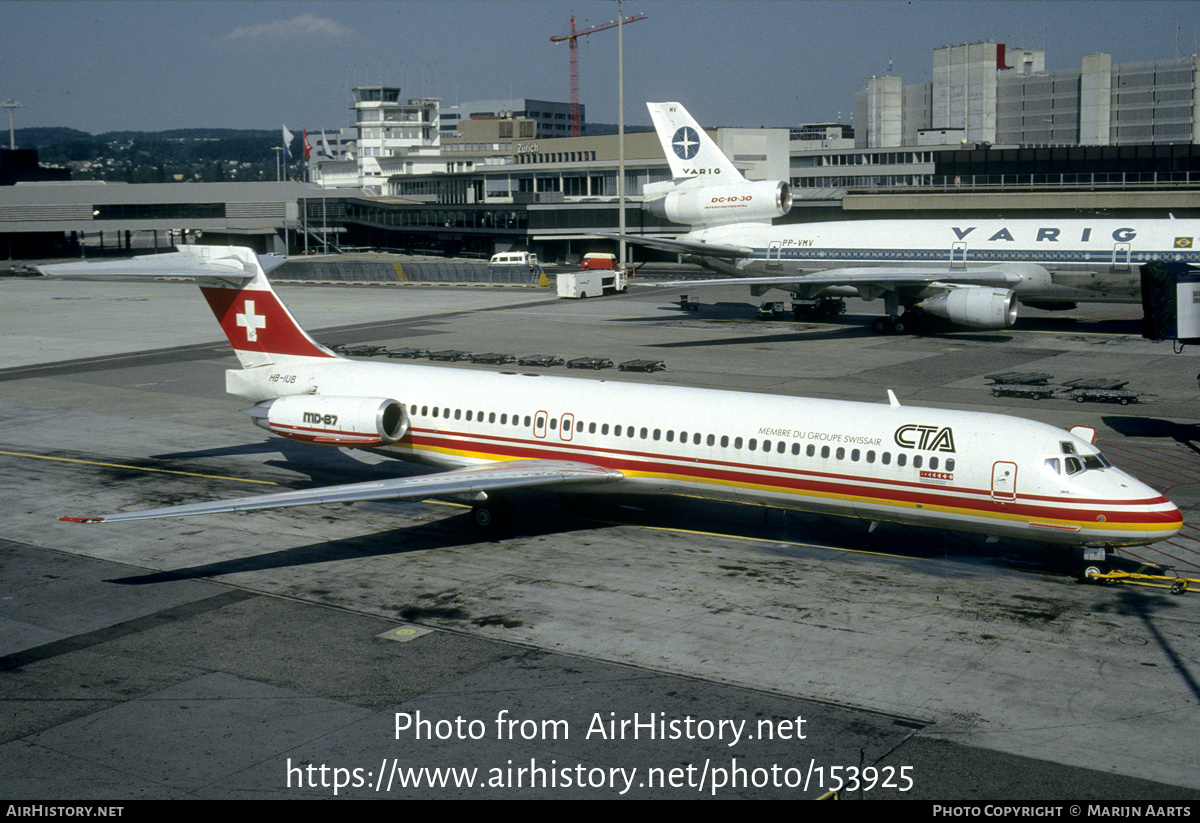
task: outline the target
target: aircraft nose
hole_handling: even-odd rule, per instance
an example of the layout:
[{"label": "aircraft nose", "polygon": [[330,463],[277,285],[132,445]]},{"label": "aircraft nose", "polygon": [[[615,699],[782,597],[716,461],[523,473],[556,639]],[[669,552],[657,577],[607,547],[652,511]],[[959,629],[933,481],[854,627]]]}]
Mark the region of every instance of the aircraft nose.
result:
[{"label": "aircraft nose", "polygon": [[1183,524],[1183,516],[1181,510],[1170,500],[1147,486],[1147,490],[1153,495],[1150,501],[1142,507],[1144,527],[1148,543],[1164,540],[1174,536],[1181,531]]}]

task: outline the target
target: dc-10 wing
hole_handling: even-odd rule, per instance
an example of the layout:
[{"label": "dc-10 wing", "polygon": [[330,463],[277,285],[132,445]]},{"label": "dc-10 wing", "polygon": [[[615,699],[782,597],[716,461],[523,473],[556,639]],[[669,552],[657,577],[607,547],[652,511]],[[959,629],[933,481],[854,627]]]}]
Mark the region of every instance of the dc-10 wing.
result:
[{"label": "dc-10 wing", "polygon": [[949,271],[944,267],[917,267],[865,266],[827,269],[809,274],[799,273],[770,276],[733,278],[712,278],[690,281],[672,281],[654,284],[661,287],[689,287],[707,285],[732,285],[773,286],[783,289],[806,285],[825,285],[875,286],[883,290],[892,290],[906,286],[929,286],[941,284],[1012,287],[1023,279],[1020,274],[1002,266],[964,271]]},{"label": "dc-10 wing", "polygon": [[586,463],[546,460],[518,460],[485,464],[432,475],[379,480],[153,509],[95,516],[58,518],[70,522],[110,522],[243,511],[311,504],[397,499],[475,493],[515,488],[577,483],[608,483],[625,479],[621,472]]},{"label": "dc-10 wing", "polygon": [[597,233],[593,236],[620,240],[623,239],[629,243],[681,254],[690,254],[713,257],[739,259],[753,256],[754,251],[751,247],[737,246],[730,246],[677,239],[614,233]]}]

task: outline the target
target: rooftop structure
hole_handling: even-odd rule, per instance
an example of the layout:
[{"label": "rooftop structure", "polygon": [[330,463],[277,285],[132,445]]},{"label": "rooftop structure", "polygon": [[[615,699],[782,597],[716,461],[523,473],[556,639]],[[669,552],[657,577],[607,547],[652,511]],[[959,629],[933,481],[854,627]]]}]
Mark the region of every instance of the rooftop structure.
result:
[{"label": "rooftop structure", "polygon": [[905,87],[898,76],[873,77],[855,98],[856,145],[862,149],[959,143],[1017,146],[1076,145],[1144,145],[1200,142],[1200,86],[1197,82],[1198,59],[1191,57],[1115,66],[1110,54],[1085,55],[1080,68],[1045,72],[1045,51],[1007,48],[1005,44],[988,41],[940,48],[934,51],[932,82]]}]

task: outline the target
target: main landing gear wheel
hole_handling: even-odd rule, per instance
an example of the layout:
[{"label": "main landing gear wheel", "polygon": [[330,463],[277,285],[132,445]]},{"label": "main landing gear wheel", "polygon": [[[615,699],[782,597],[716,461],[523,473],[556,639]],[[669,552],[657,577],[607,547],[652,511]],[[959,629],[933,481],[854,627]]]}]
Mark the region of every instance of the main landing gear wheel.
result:
[{"label": "main landing gear wheel", "polygon": [[483,532],[492,534],[505,532],[511,527],[513,520],[513,508],[511,504],[506,498],[493,496],[486,500],[474,504],[472,508],[472,521],[476,527]]},{"label": "main landing gear wheel", "polygon": [[900,335],[914,332],[920,327],[921,321],[920,313],[907,312],[900,316],[888,316],[875,318],[871,324],[871,330],[877,334],[895,334]]}]

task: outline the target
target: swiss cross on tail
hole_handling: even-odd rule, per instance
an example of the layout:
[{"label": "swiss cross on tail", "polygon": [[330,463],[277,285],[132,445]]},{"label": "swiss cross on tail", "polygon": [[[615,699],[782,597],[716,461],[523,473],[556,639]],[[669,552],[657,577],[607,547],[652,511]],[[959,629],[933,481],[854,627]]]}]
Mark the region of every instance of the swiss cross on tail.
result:
[{"label": "swiss cross on tail", "polygon": [[238,325],[246,328],[247,342],[256,342],[258,329],[266,327],[266,319],[264,315],[259,315],[254,313],[254,301],[250,300],[244,300],[244,313],[236,315],[236,321]]},{"label": "swiss cross on tail", "polygon": [[239,354],[248,353],[310,357],[334,357],[333,353],[314,341],[298,324],[271,289],[235,288],[205,285],[200,288],[217,318],[231,345]]}]

